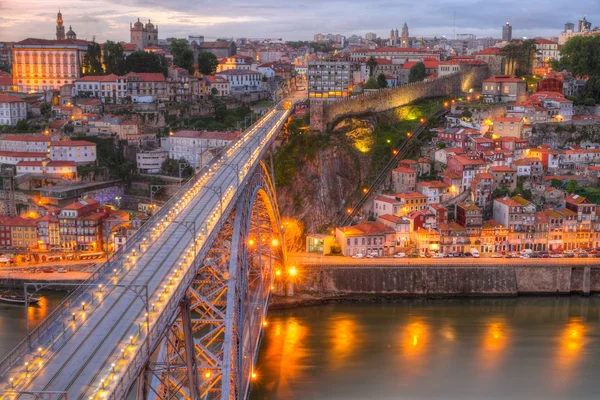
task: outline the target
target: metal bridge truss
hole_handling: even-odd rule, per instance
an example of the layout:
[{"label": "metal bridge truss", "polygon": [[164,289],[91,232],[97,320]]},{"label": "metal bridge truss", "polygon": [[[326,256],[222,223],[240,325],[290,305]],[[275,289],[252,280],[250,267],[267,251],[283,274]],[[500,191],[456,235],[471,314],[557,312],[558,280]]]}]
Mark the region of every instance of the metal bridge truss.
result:
[{"label": "metal bridge truss", "polygon": [[217,235],[204,259],[198,261],[197,272],[176,313],[162,334],[162,339],[153,359],[142,372],[138,381],[138,398],[167,400],[174,399],[245,399],[248,394],[256,360],[274,277],[274,271],[285,266],[285,252],[278,210],[272,183],[263,163],[250,179],[226,220],[222,224]]}]

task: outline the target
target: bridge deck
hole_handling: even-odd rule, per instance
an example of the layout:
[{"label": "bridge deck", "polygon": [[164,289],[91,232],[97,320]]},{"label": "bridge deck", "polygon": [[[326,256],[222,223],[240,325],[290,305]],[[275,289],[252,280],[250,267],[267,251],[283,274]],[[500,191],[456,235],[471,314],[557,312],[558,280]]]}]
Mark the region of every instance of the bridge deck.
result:
[{"label": "bridge deck", "polygon": [[[55,320],[38,342],[32,344],[31,351],[23,356],[21,364],[13,367],[3,374],[4,381],[2,389],[7,390],[13,385],[19,390],[52,391],[67,391],[70,399],[85,399],[109,396],[126,373],[126,381],[131,382],[139,366],[134,365],[134,358],[144,358],[147,353],[144,341],[146,337],[144,289],[135,294],[136,287],[115,287],[110,284],[147,286],[150,304],[157,303],[156,312],[150,312],[149,327],[151,332],[163,329],[166,319],[161,314],[161,308],[175,291],[179,281],[165,293],[164,287],[174,275],[174,268],[178,268],[193,247],[191,228],[177,222],[183,221],[195,224],[196,237],[205,227],[210,232],[220,215],[220,210],[236,199],[238,193],[237,186],[257,165],[263,152],[289,115],[289,111],[274,109],[230,147],[219,161],[194,186],[188,200],[182,198],[180,204],[172,209],[161,228],[159,222],[154,226],[160,233],[155,234],[156,240],[145,248],[142,239],[132,247],[140,249],[134,262],[128,262],[124,254],[90,287],[81,295],[76,304]],[[198,250],[210,245],[203,237]],[[82,310],[81,302],[85,302],[85,311]],[[144,239],[152,240],[150,233]],[[104,284],[102,290],[96,284]],[[113,266],[118,272],[113,275]]]}]

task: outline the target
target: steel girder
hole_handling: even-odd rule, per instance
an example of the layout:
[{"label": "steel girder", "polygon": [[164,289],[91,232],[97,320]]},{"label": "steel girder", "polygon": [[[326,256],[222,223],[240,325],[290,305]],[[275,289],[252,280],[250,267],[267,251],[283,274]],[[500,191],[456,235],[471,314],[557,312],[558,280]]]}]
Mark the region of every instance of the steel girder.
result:
[{"label": "steel girder", "polygon": [[152,399],[244,399],[248,395],[256,361],[273,281],[273,270],[285,267],[285,250],[278,209],[272,183],[262,162],[240,194],[233,210],[222,226],[207,255],[200,263],[197,274],[186,294],[172,323],[165,333],[155,360],[141,376],[145,394]]}]

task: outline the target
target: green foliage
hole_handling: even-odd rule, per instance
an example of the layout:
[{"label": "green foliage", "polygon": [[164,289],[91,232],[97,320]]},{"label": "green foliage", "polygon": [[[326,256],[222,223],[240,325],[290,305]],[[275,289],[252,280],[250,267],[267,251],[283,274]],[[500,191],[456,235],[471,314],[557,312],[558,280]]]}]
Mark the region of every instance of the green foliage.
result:
[{"label": "green foliage", "polygon": [[473,115],[471,111],[467,109],[466,109],[462,111],[461,117],[466,120],[470,120],[471,119]]},{"label": "green foliage", "polygon": [[590,97],[589,98],[585,98],[583,101],[583,104],[587,106],[595,106],[596,104],[596,102],[594,98]]},{"label": "green foliage", "polygon": [[171,130],[186,129],[192,129],[214,131],[225,131],[231,129],[237,129],[239,122],[244,120],[251,112],[249,108],[245,107],[229,110],[226,108],[225,104],[218,99],[214,99],[218,104],[222,104],[223,106],[219,106],[219,121],[216,117],[200,117],[179,119],[174,123],[171,124]]},{"label": "green foliage", "polygon": [[215,118],[218,122],[224,122],[225,119],[227,115],[227,109],[226,104],[222,101],[217,99],[213,99],[214,112]]},{"label": "green foliage", "polygon": [[366,89],[378,89],[379,87],[377,80],[373,77],[371,76],[368,80],[366,84]]},{"label": "green foliage", "polygon": [[218,58],[214,54],[207,52],[201,52],[198,56],[198,70],[200,74],[207,75],[212,75],[216,72],[219,62]]},{"label": "green foliage", "polygon": [[577,192],[578,188],[579,188],[578,183],[575,179],[571,179],[566,183],[565,188],[565,190],[569,193],[573,193]]},{"label": "green foliage", "polygon": [[321,43],[305,41],[290,41],[292,42],[287,42],[287,44],[294,48],[298,48],[307,46],[312,48],[314,52],[321,52],[326,53],[330,52],[334,50],[332,46],[328,43]]},{"label": "green foliage", "polygon": [[413,67],[412,66],[409,72],[409,83],[423,81],[425,77],[426,71],[424,63],[420,62],[416,63]]},{"label": "green foliage", "polygon": [[502,48],[501,52],[506,58],[505,73],[507,74],[520,76],[524,75],[528,75],[532,73],[535,60],[538,53],[535,39],[526,39],[528,40],[512,41]]},{"label": "green foliage", "polygon": [[576,76],[589,76],[584,93],[583,102],[590,98],[594,99],[595,103],[600,102],[600,36],[595,35],[593,36],[579,36],[569,39],[561,49],[561,60],[555,64],[557,70],[566,70],[572,73]]},{"label": "green foliage", "polygon": [[557,179],[552,179],[551,182],[551,187],[555,188],[560,189],[562,188],[563,182],[561,180]]},{"label": "green foliage", "polygon": [[383,73],[380,73],[377,77],[377,83],[379,88],[386,88],[388,85],[387,79]]},{"label": "green foliage", "polygon": [[378,63],[374,57],[372,56],[370,56],[366,63],[367,67],[369,67],[369,76],[372,77],[376,68],[378,64]]},{"label": "green foliage", "polygon": [[126,59],[125,68],[126,72],[155,73],[163,73],[166,77],[167,71],[166,61],[163,56],[158,55],[150,52],[140,51],[134,51]]},{"label": "green foliage", "polygon": [[175,65],[188,70],[191,73],[193,73],[194,56],[193,52],[189,47],[188,41],[185,39],[175,39],[170,42],[170,49],[173,56],[173,62]]},{"label": "green foliage", "polygon": [[441,149],[445,149],[447,146],[448,145],[444,142],[438,142],[437,144],[437,148],[441,150]]},{"label": "green foliage", "polygon": [[96,144],[97,154],[97,158],[100,166],[108,168],[111,178],[116,179],[120,179],[127,183],[129,183],[136,168],[136,162],[126,160],[123,155],[123,149],[124,145],[121,143],[115,144],[114,140],[91,136],[85,138],[85,140]]},{"label": "green foliage", "polygon": [[106,74],[125,75],[125,70],[126,58],[124,52],[123,46],[119,43],[114,42],[109,40],[104,45],[104,50],[103,55]]},{"label": "green foliage", "polygon": [[88,44],[87,54],[84,55],[83,60],[83,69],[84,75],[100,75],[104,74],[104,71],[102,63],[102,57],[101,50],[99,44],[93,41]]},{"label": "green foliage", "polygon": [[19,120],[15,126],[15,131],[21,133],[27,132],[29,128],[26,120]]},{"label": "green foliage", "polygon": [[506,197],[510,194],[507,188],[497,188],[493,191],[492,196],[493,199]]},{"label": "green foliage", "polygon": [[280,187],[290,185],[297,172],[299,166],[304,164],[308,160],[314,159],[318,152],[330,144],[331,137],[328,135],[318,135],[297,134],[289,136],[289,141],[280,147],[274,157],[275,171],[275,184]]},{"label": "green foliage", "polygon": [[193,175],[195,171],[194,169],[185,158],[181,158],[177,160],[171,158],[167,158],[161,166],[161,173],[170,176],[179,177],[180,163],[182,168],[181,173],[182,178],[189,178]]}]

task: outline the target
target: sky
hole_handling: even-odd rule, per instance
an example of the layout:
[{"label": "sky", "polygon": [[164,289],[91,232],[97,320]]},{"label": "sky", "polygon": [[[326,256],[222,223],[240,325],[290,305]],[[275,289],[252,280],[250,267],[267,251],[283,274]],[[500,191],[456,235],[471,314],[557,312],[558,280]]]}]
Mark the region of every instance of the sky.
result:
[{"label": "sky", "polygon": [[56,13],[60,7],[67,30],[71,24],[79,39],[129,41],[129,24],[139,18],[145,23],[149,19],[159,27],[159,38],[204,35],[207,41],[222,37],[279,38],[285,40],[311,40],[315,33],[340,33],[347,36],[354,34],[363,36],[367,32],[374,32],[383,37],[389,37],[390,28],[401,28],[406,21],[411,36],[445,36],[451,38],[453,34],[470,33],[482,37],[500,37],[502,25],[509,20],[513,28],[513,37],[545,37],[558,36],[567,20],[575,23],[586,14],[594,26],[600,25],[600,0],[575,0],[568,3],[561,0],[302,0],[121,0],[0,0],[0,41],[16,41],[31,37],[51,39],[55,37]]}]

